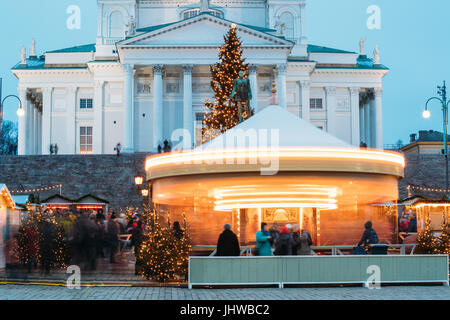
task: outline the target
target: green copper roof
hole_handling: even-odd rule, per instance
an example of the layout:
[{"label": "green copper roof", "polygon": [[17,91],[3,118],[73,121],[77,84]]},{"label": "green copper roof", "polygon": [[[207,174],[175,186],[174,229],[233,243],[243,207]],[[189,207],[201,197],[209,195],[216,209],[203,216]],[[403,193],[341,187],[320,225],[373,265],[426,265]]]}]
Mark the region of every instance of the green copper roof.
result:
[{"label": "green copper roof", "polygon": [[179,21],[175,22],[164,24],[152,26],[144,28],[137,29],[136,32],[140,32],[144,33],[154,31],[163,28],[167,26],[169,26],[178,22]]},{"label": "green copper roof", "polygon": [[26,59],[27,63],[26,65],[22,65],[20,62],[15,65],[12,69],[12,70],[16,70],[35,69],[40,69],[44,68],[45,63],[45,59],[44,56],[42,56],[38,58],[30,59],[31,58]]},{"label": "green copper roof", "polygon": [[67,48],[52,51],[48,51],[45,53],[77,53],[90,52],[94,52],[96,51],[95,44],[86,44],[88,45],[83,45]]},{"label": "green copper roof", "polygon": [[311,53],[334,53],[353,54],[357,54],[354,52],[337,49],[326,47],[314,45],[308,45],[308,52]]}]

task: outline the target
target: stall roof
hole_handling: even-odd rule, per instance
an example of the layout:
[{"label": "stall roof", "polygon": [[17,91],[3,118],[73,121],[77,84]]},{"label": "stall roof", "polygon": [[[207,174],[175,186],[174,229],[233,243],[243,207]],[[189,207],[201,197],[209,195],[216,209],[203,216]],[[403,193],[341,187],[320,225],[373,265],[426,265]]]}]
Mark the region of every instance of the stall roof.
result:
[{"label": "stall roof", "polygon": [[374,204],[374,206],[385,206],[383,205],[392,206],[411,206],[421,204],[450,204],[450,199],[444,197],[443,199],[439,200],[433,200],[420,196],[413,196],[408,198],[407,198],[396,202],[392,201],[381,203]]},{"label": "stall roof", "polygon": [[40,202],[43,204],[48,204],[69,205],[78,205],[76,204],[85,205],[90,205],[97,204],[95,205],[105,204],[109,204],[109,202],[96,196],[89,194],[81,197],[77,199],[71,199],[58,194],[56,194]]},{"label": "stall roof", "polygon": [[16,206],[14,201],[6,185],[0,183],[0,195],[4,196],[9,204],[11,206],[9,207],[15,208]]},{"label": "stall roof", "polygon": [[90,194],[88,194],[74,201],[75,202],[78,204],[109,204],[109,201],[103,199]]}]

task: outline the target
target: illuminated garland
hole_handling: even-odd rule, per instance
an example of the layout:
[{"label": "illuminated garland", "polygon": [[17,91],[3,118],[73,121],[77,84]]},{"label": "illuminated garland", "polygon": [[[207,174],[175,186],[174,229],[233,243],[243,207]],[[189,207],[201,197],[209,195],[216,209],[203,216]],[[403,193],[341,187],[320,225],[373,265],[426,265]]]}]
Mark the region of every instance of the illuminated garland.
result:
[{"label": "illuminated garland", "polygon": [[36,188],[32,188],[23,190],[11,190],[10,192],[11,194],[22,193],[26,193],[46,191],[58,189],[62,189],[63,184],[58,184],[60,185],[49,186]]}]

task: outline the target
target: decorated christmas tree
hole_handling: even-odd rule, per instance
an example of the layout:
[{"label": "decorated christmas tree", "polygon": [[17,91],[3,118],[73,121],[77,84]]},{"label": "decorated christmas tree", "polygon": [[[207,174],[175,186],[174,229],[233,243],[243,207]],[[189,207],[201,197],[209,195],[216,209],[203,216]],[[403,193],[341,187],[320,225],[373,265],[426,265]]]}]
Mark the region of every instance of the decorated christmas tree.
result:
[{"label": "decorated christmas tree", "polygon": [[33,207],[28,205],[28,214],[22,218],[17,237],[17,249],[16,253],[19,260],[30,269],[31,267],[40,265],[45,270],[63,268],[67,266],[70,261],[70,252],[69,247],[63,226],[55,219],[54,215],[49,212],[43,212],[41,206]]},{"label": "decorated christmas tree", "polygon": [[[205,101],[206,110],[205,117],[203,122],[204,126],[202,131],[203,143],[207,142],[212,139],[237,125],[239,122],[239,111],[235,99],[231,100],[230,97],[233,91],[234,84],[234,80],[239,78],[239,72],[244,71],[244,77],[248,77],[248,65],[242,57],[243,52],[241,47],[242,43],[236,33],[236,28],[234,24],[224,37],[225,43],[220,49],[219,56],[219,62],[210,67],[212,78],[211,86],[214,92],[214,102]],[[249,108],[251,112],[245,112],[243,116],[244,120],[252,116],[253,111]]]},{"label": "decorated christmas tree", "polygon": [[450,255],[450,225],[446,223],[445,222],[442,226],[442,232],[440,236],[438,238],[438,252],[441,254],[446,254]]},{"label": "decorated christmas tree", "polygon": [[425,223],[425,227],[424,231],[418,234],[417,239],[417,246],[415,250],[416,255],[417,254],[437,254],[438,252],[438,241],[436,237],[435,237],[431,228],[431,224],[430,219],[426,219]]},{"label": "decorated christmas tree", "polygon": [[187,273],[187,263],[191,249],[190,239],[185,229],[181,237],[177,237],[171,228],[163,227],[157,217],[155,211],[147,215],[146,228],[147,234],[143,242],[137,258],[141,263],[140,272],[144,278],[162,282],[175,279],[177,275],[183,275]]}]

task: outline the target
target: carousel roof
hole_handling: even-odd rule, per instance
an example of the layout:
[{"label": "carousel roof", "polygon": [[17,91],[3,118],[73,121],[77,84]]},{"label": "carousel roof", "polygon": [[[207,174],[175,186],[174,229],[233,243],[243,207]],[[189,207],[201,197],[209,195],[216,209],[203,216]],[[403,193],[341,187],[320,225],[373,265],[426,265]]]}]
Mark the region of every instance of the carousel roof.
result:
[{"label": "carousel roof", "polygon": [[[267,147],[275,147],[271,142],[272,130],[278,130],[279,136],[279,147],[320,147],[343,148],[354,148],[353,146],[320,129],[283,108],[279,106],[271,105],[257,113],[252,117],[221,135],[198,148],[200,150],[207,150],[229,148],[248,148],[261,146],[261,143],[267,143]],[[267,138],[258,131],[263,129],[267,134]],[[257,139],[251,139],[252,132],[255,132]],[[257,141],[262,139],[266,141]]]}]

